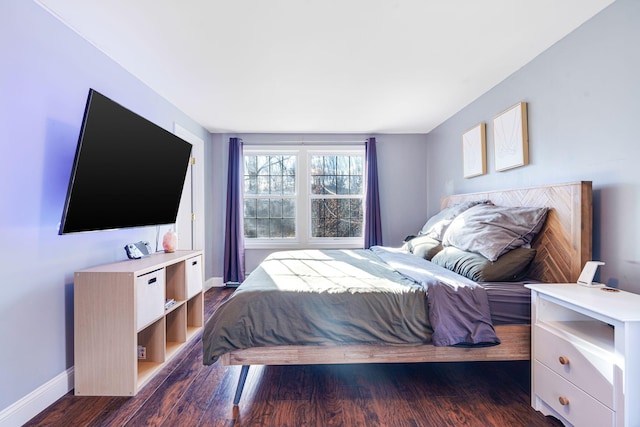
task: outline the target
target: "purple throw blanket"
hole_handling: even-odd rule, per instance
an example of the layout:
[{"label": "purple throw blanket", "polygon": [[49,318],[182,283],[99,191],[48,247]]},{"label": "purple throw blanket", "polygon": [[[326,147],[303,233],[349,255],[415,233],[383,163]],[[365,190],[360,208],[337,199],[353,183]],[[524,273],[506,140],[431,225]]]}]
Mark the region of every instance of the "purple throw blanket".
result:
[{"label": "purple throw blanket", "polygon": [[432,339],[435,346],[465,345],[496,345],[500,343],[492,324],[488,299],[485,289],[478,284],[449,270],[414,255],[397,249],[375,246],[370,249],[387,264],[406,277],[423,286],[427,292],[427,298],[430,322],[434,331]]}]

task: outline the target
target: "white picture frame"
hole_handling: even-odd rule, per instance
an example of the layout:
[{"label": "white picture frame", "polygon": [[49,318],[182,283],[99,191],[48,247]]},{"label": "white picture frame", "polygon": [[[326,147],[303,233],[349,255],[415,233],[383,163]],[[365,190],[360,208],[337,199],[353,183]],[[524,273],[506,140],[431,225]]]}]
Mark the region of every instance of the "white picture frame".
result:
[{"label": "white picture frame", "polygon": [[527,102],[520,102],[496,116],[493,121],[494,147],[494,158],[496,171],[503,171],[529,164],[528,148],[527,107]]},{"label": "white picture frame", "polygon": [[480,123],[463,133],[462,138],[463,164],[463,174],[464,178],[470,178],[482,175],[487,173],[486,158],[486,127],[485,123]]}]

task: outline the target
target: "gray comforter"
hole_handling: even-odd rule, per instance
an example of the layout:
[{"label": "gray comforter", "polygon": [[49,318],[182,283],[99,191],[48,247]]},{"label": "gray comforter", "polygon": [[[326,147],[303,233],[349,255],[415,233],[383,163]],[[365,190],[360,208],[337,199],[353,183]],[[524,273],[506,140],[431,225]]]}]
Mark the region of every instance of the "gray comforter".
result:
[{"label": "gray comforter", "polygon": [[414,345],[432,342],[436,345],[470,345],[499,343],[491,322],[487,299],[483,288],[460,276],[446,277],[447,270],[413,255],[377,247],[370,250],[309,250],[277,252],[269,256],[217,310],[207,322],[203,334],[203,362],[208,365],[213,363],[223,354],[233,350],[253,347],[291,345],[364,344]]}]

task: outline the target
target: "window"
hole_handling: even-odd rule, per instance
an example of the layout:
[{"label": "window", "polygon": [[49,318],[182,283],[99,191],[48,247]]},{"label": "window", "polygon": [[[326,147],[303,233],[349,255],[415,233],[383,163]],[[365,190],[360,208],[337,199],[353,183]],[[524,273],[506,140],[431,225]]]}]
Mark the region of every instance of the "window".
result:
[{"label": "window", "polygon": [[364,147],[302,147],[290,148],[284,147],[252,148],[244,146],[244,234],[246,247],[271,247],[281,245],[296,247],[313,245],[361,247],[363,242],[364,197]]},{"label": "window", "polygon": [[311,238],[326,237],[342,238],[353,237],[362,237],[363,211],[363,157],[356,155],[321,155],[311,154],[310,184],[311,202]]},{"label": "window", "polygon": [[244,154],[244,232],[245,238],[265,238],[288,239],[296,237],[295,217],[296,219],[296,166],[297,158],[295,154],[250,155]]}]

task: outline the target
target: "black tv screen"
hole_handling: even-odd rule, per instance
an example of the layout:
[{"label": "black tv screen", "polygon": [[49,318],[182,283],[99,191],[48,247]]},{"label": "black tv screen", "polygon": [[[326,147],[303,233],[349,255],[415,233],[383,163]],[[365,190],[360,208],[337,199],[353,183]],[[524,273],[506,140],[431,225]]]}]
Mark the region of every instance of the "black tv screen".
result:
[{"label": "black tv screen", "polygon": [[191,151],[191,144],[104,96],[95,90],[90,89],[86,105],[64,208],[59,234],[167,224],[175,223]]}]

